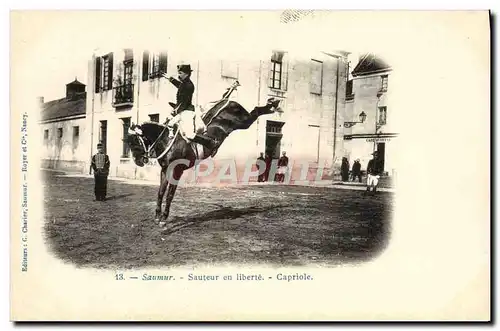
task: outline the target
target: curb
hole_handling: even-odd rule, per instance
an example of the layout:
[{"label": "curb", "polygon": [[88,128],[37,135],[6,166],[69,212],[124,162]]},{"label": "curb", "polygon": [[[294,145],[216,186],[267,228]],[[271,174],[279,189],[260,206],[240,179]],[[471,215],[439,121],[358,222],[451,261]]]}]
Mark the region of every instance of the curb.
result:
[{"label": "curb", "polygon": [[[283,184],[275,182],[251,182],[244,184],[239,183],[235,184],[227,183],[218,184],[208,183],[188,183],[178,187],[200,187],[204,188],[219,187],[233,187],[256,186],[294,186],[315,187],[319,187],[361,191],[366,190],[366,184],[351,183],[347,184],[340,182],[328,180],[322,180],[313,183],[309,182],[298,181],[291,184]],[[119,177],[110,177],[107,179],[114,181],[121,182],[133,185],[138,185],[157,186],[160,184],[155,181],[134,179]],[[41,171],[45,171],[61,173],[62,174],[57,176],[65,177],[88,178],[93,178],[93,175],[69,172],[61,170],[49,169],[40,169]],[[395,188],[385,188],[379,187],[376,191],[395,193]]]}]

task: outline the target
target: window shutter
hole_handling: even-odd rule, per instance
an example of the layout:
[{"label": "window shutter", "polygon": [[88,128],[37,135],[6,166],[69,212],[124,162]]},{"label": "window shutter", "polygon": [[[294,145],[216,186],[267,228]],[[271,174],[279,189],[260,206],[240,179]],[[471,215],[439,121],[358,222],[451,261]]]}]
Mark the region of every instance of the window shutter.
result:
[{"label": "window shutter", "polygon": [[159,69],[160,73],[165,73],[167,72],[168,60],[167,54],[166,52],[162,52],[160,53],[159,62]]},{"label": "window shutter", "polygon": [[112,90],[113,86],[113,53],[109,53],[108,56],[109,62],[108,83],[108,87],[107,85],[108,90]]},{"label": "window shutter", "polygon": [[99,57],[96,58],[95,69],[95,93],[99,93],[100,92],[101,80],[101,58]]},{"label": "window shutter", "polygon": [[281,86],[283,91],[287,91],[288,83],[288,76],[289,64],[288,57],[285,57],[283,61],[282,72],[282,79]]},{"label": "window shutter", "polygon": [[147,81],[149,76],[149,53],[148,51],[144,51],[143,56],[142,75],[142,81]]},{"label": "window shutter", "polygon": [[268,80],[268,87],[272,88],[273,86],[273,72],[274,64],[271,60],[269,63]]}]

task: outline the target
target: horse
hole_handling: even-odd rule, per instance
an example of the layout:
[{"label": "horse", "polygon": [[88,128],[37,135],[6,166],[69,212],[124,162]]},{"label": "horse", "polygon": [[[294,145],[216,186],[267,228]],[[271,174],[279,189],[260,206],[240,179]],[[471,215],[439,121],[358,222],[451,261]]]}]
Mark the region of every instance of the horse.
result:
[{"label": "horse", "polygon": [[[167,223],[170,211],[170,207],[176,191],[178,183],[182,176],[184,171],[192,167],[199,161],[216,155],[218,149],[229,134],[236,130],[244,130],[249,128],[260,116],[274,113],[278,109],[280,101],[270,97],[265,106],[256,106],[250,113],[236,101],[225,99],[219,101],[202,116],[206,129],[204,134],[218,142],[211,148],[203,146],[203,154],[197,153],[191,142],[184,139],[177,128],[173,137],[169,137],[169,130],[167,126],[156,122],[145,122],[139,125],[132,124],[126,139],[130,149],[135,164],[140,167],[144,167],[153,153],[161,168],[160,179],[160,185],[157,196],[157,204],[155,212],[155,221],[160,227],[164,227]],[[181,160],[187,160],[187,162],[177,164],[172,167],[172,173],[167,174],[167,170],[172,163]],[[166,192],[165,207],[162,213],[162,204]]]}]

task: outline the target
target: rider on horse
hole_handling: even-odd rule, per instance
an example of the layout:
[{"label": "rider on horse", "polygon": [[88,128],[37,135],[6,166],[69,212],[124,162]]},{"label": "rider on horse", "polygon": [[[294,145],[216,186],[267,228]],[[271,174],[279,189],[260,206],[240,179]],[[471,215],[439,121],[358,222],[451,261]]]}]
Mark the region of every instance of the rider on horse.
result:
[{"label": "rider on horse", "polygon": [[195,88],[190,78],[192,72],[190,64],[177,65],[179,81],[173,77],[166,78],[178,89],[176,97],[176,104],[172,103],[168,103],[175,109],[171,114],[175,116],[170,120],[167,119],[167,126],[169,127],[171,136],[173,136],[173,129],[175,125],[182,127],[183,134],[191,141],[201,144],[210,149],[216,148],[217,142],[211,138],[197,133],[195,126],[195,109],[192,103],[192,99]]}]

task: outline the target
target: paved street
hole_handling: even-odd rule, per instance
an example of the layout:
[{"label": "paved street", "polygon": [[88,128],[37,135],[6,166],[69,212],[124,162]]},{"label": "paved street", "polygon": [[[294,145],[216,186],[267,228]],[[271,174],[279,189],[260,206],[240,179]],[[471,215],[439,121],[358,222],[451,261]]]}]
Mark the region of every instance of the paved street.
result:
[{"label": "paved street", "polygon": [[258,264],[281,266],[314,264],[335,265],[345,262],[360,262],[381,253],[389,237],[393,193],[379,192],[375,195],[367,195],[364,191],[323,187],[312,187],[269,185],[236,186],[220,188],[198,187],[179,187],[172,205],[170,219],[173,224],[163,231],[153,222],[156,203],[157,186],[112,180],[108,181],[108,200],[104,202],[94,202],[92,177],[68,177],[56,172],[44,172],[45,228],[46,240],[55,255],[80,267],[113,268],[131,268],[221,263]]}]

